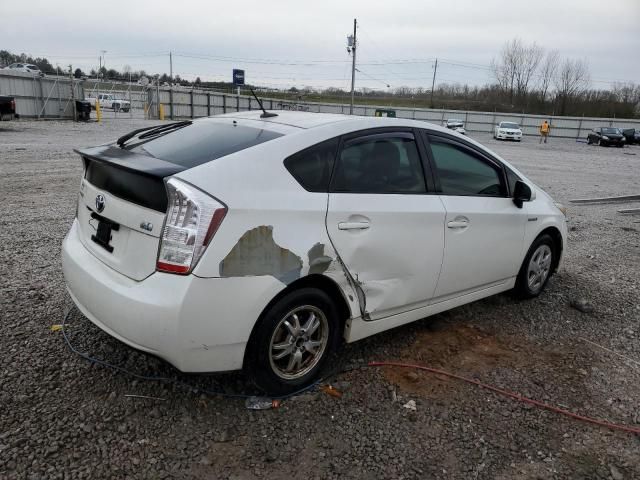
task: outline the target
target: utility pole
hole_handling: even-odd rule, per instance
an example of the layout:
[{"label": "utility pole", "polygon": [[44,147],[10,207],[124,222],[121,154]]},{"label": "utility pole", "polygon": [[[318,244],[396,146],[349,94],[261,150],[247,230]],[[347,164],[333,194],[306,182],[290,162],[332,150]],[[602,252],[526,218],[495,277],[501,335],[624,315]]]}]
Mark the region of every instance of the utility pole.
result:
[{"label": "utility pole", "polygon": [[173,121],[174,117],[173,104],[173,74],[172,57],[172,53],[170,50],[169,54],[170,66],[170,81],[169,79],[170,87],[170,117]]},{"label": "utility pole", "polygon": [[355,78],[356,66],[356,50],[357,42],[356,38],[357,32],[356,33],[357,23],[357,19],[354,19],[353,35],[351,44],[352,62],[352,69],[351,92],[350,115],[353,115],[354,103]]},{"label": "utility pole", "polygon": [[75,89],[73,73],[72,65],[70,63],[69,68],[70,85],[71,89],[71,101],[73,109],[73,122],[77,121],[77,115],[75,99]]},{"label": "utility pole", "polygon": [[434,105],[433,101],[435,84],[437,70],[438,62],[437,57],[435,61],[434,70],[432,84],[431,95],[430,104],[430,108],[434,109]]}]

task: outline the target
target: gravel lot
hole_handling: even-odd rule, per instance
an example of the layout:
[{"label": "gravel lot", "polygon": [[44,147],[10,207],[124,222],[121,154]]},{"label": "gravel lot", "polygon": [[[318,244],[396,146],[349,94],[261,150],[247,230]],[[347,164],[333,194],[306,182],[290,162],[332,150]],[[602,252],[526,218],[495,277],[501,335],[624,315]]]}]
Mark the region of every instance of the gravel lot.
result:
[{"label": "gravel lot", "polygon": [[[418,372],[372,368],[341,373],[332,381],[344,394],[340,399],[315,391],[284,402],[278,410],[247,411],[243,400],[207,394],[170,384],[143,381],[91,364],[67,350],[60,332],[51,332],[50,325],[60,323],[68,301],[60,266],[59,246],[73,219],[81,169],[74,147],[102,143],[149,122],[119,118],[99,124],[24,121],[0,124],[0,304],[2,332],[0,339],[0,478],[212,478],[231,479],[422,478],[499,479],[594,478],[614,480],[640,478],[640,437],[589,425],[498,396],[473,386]],[[374,360],[413,361],[476,378],[582,414],[640,427],[640,216],[619,216],[617,204],[569,207],[570,242],[562,268],[539,299],[520,303],[507,295],[496,296],[345,347],[335,363],[342,367]],[[640,147],[603,148],[552,138],[546,146],[527,136],[521,144],[497,142],[488,137],[477,137],[513,163],[562,203],[572,198],[640,193]],[[80,350],[146,375],[168,375],[201,389],[241,393],[251,391],[240,373],[201,377],[178,375],[165,363],[132,350],[98,330],[78,313],[71,315],[68,333]],[[591,314],[571,308],[570,301],[583,298],[594,306]],[[402,407],[414,399],[416,412]],[[158,398],[148,399],[124,396],[134,394]],[[640,207],[640,201],[623,207]]]}]

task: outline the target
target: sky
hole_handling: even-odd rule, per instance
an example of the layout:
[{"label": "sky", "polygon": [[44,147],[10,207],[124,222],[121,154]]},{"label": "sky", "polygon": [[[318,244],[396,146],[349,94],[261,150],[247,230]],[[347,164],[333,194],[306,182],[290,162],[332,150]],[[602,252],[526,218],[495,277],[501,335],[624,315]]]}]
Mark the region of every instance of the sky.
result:
[{"label": "sky", "polygon": [[86,71],[97,67],[102,50],[107,68],[122,69],[125,65],[152,73],[169,73],[169,51],[173,52],[173,73],[187,79],[231,81],[233,67],[244,69],[247,83],[276,88],[300,87],[325,88],[329,86],[350,89],[351,58],[346,49],[347,37],[353,30],[353,18],[358,19],[356,87],[383,90],[405,86],[430,88],[434,70],[434,60],[438,59],[436,83],[483,85],[492,81],[489,65],[506,41],[517,37],[527,43],[535,42],[546,49],[558,49],[563,58],[586,59],[590,68],[593,88],[608,88],[615,82],[640,82],[640,0],[619,0],[611,4],[600,0],[511,1],[501,0],[415,0],[377,1],[323,0],[319,2],[279,0],[206,1],[118,0],[97,3],[66,0],[0,0],[0,9],[3,26],[0,32],[0,49],[46,57],[55,65],[79,67]]}]

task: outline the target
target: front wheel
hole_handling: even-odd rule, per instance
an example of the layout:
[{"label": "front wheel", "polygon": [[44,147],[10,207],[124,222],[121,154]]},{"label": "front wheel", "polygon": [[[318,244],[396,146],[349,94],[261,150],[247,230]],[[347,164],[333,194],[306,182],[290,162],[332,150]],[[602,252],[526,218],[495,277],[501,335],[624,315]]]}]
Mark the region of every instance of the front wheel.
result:
[{"label": "front wheel", "polygon": [[556,251],[556,247],[552,238],[547,233],[537,238],[531,246],[524,260],[518,275],[514,291],[519,298],[532,298],[538,296],[545,287],[552,274],[553,267],[556,263],[556,255],[560,254]]},{"label": "front wheel", "polygon": [[592,141],[591,137],[588,137],[587,139],[587,143],[588,145],[592,145],[593,141]]},{"label": "front wheel", "polygon": [[256,326],[248,344],[245,362],[245,371],[255,384],[267,393],[273,395],[279,395],[291,393],[310,385],[317,379],[330,355],[336,350],[340,339],[340,319],[336,308],[330,297],[324,291],[314,288],[305,288],[291,292],[267,310]]}]

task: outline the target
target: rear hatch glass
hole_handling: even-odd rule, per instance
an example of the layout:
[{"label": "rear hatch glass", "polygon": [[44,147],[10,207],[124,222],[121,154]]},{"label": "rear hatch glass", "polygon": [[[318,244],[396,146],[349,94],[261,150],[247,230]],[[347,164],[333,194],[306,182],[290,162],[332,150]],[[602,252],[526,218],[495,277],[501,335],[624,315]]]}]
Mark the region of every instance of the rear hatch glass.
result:
[{"label": "rear hatch glass", "polygon": [[205,121],[196,122],[179,129],[133,146],[131,150],[138,153],[143,153],[188,168],[192,168],[207,162],[239,151],[282,136],[282,134],[274,131],[230,122],[226,123]]}]

